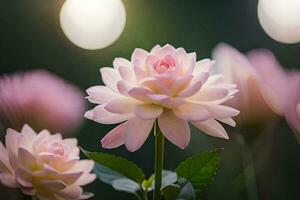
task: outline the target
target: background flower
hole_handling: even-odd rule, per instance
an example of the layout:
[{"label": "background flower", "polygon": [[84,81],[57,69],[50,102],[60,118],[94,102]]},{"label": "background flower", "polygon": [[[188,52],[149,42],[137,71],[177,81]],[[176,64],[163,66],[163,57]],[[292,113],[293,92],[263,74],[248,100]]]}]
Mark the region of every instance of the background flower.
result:
[{"label": "background flower", "polygon": [[85,107],[84,98],[79,90],[75,87],[66,83],[57,76],[44,70],[36,70],[23,73],[17,73],[9,75],[2,75],[0,78],[0,123],[6,128],[14,128],[19,130],[26,122],[36,129],[39,130],[46,128],[54,132],[58,132],[71,133],[80,124],[82,115]]},{"label": "background flower", "polygon": [[6,148],[0,141],[0,179],[1,183],[9,187],[20,187],[24,194],[37,197],[41,200],[62,200],[87,199],[93,195],[89,193],[83,193],[81,186],[85,185],[93,181],[96,177],[95,175],[90,173],[94,165],[93,161],[89,160],[79,160],[79,150],[76,139],[62,139],[60,134],[51,135],[49,131],[44,130],[37,134],[27,125],[24,125],[20,133],[12,129],[8,129],[5,141]]},{"label": "background flower", "polygon": [[101,142],[104,148],[115,148],[125,143],[126,146],[129,151],[136,151],[145,141],[152,129],[155,120],[158,119],[158,124],[164,136],[173,143],[181,148],[185,148],[189,143],[190,139],[190,129],[188,123],[189,122],[206,133],[215,137],[228,138],[226,131],[218,121],[226,123],[232,126],[236,126],[232,118],[240,112],[228,106],[220,105],[224,102],[233,97],[236,92],[235,85],[224,82],[223,76],[219,74],[210,76],[208,71],[213,63],[210,59],[206,59],[196,62],[196,53],[188,53],[182,48],[175,49],[172,45],[167,45],[161,48],[158,44],[149,52],[142,49],[136,49],[133,53],[130,61],[123,58],[116,58],[113,63],[114,68],[103,68],[100,70],[105,86],[95,86],[88,89],[88,100],[93,103],[100,104],[85,114],[86,117],[100,123],[109,124],[113,124],[123,122],[104,137]]},{"label": "background flower", "polygon": [[265,97],[269,98],[269,101],[276,100],[273,104],[273,108],[277,113],[282,114],[286,117],[288,123],[296,132],[300,133],[300,115],[299,111],[300,99],[300,72],[293,72],[284,70],[273,54],[267,50],[261,49],[259,50],[253,50],[247,54],[249,60],[253,66],[260,75],[266,87],[269,94]]},{"label": "background flower", "polygon": [[239,126],[253,126],[257,129],[257,125],[265,127],[273,120],[276,115],[284,115],[292,128],[299,132],[300,128],[300,120],[298,112],[298,107],[300,100],[300,74],[297,72],[291,72],[285,71],[270,51],[263,49],[250,51],[246,56],[239,52],[231,46],[224,44],[220,44],[215,48],[213,57],[217,62],[218,72],[222,72],[229,82],[237,84],[238,88],[240,91],[235,97],[228,102],[229,105],[240,110],[241,114],[237,117]]},{"label": "background flower", "polygon": [[264,83],[263,82],[262,78],[249,61],[247,57],[232,47],[226,44],[220,44],[213,50],[213,57],[216,61],[217,65],[216,72],[224,74],[226,80],[237,85],[239,92],[233,99],[229,100],[226,104],[231,106],[241,111],[240,115],[236,116],[238,126],[243,127],[256,127],[257,132],[259,127],[263,128],[269,123],[273,120],[276,115],[272,109],[271,105],[275,105],[274,101],[277,99],[271,98],[265,98],[268,94]]}]

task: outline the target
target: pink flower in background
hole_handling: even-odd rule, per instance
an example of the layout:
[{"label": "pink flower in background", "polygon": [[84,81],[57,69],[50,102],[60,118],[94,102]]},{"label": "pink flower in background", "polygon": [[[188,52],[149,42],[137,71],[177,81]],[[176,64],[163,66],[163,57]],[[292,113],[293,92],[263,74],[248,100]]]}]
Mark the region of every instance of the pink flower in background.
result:
[{"label": "pink flower in background", "polygon": [[100,70],[105,86],[96,86],[92,87],[87,90],[89,101],[96,104],[100,104],[92,110],[86,112],[85,117],[104,124],[114,124],[123,122],[104,137],[101,142],[104,148],[114,148],[124,144],[129,151],[135,151],[141,147],[150,133],[156,119],[158,119],[158,124],[164,136],[173,143],[181,148],[185,148],[189,143],[190,139],[190,129],[188,123],[189,122],[206,133],[215,137],[228,138],[227,133],[218,121],[234,126],[236,125],[232,118],[240,112],[228,106],[220,105],[232,97],[237,92],[236,86],[225,82],[221,74],[210,76],[208,71],[213,63],[210,59],[206,59],[196,62],[196,53],[188,53],[182,48],[175,49],[172,45],[161,46],[157,45],[149,52],[142,49],[136,49],[133,53],[130,61],[123,58],[116,58],[113,63],[114,68],[105,67]]},{"label": "pink flower in background", "polygon": [[255,50],[248,53],[248,57],[250,61],[262,78],[266,86],[269,95],[267,95],[268,101],[276,100],[273,104],[274,109],[277,113],[282,114],[286,117],[287,121],[291,127],[299,133],[300,133],[300,76],[300,72],[291,72],[285,71],[276,59],[274,55],[270,51],[266,50]]},{"label": "pink flower in background", "polygon": [[22,127],[24,123],[28,123],[37,130],[41,130],[44,127],[54,132],[60,132],[69,133],[76,128],[80,124],[82,115],[85,107],[84,98],[79,90],[75,87],[66,83],[61,79],[55,75],[43,70],[35,70],[30,72],[11,74],[13,75],[4,75],[0,77],[0,122],[7,128],[14,128],[18,130]]},{"label": "pink flower in background", "polygon": [[79,150],[76,139],[62,139],[60,134],[51,135],[49,131],[44,130],[37,134],[26,124],[22,129],[20,133],[12,129],[8,129],[5,141],[6,148],[0,141],[0,179],[1,183],[9,187],[15,188],[20,187],[25,195],[35,196],[41,200],[75,200],[91,198],[92,194],[88,193],[83,193],[81,186],[88,184],[95,180],[96,176],[90,173],[94,166],[94,162],[90,160],[80,160],[79,155]]},{"label": "pink flower in background", "polygon": [[284,115],[291,127],[298,131],[300,134],[300,117],[299,113],[300,93],[300,72],[288,72],[284,70],[270,51],[266,50],[254,50],[250,52],[246,56],[239,52],[231,46],[224,44],[219,44],[214,51],[214,58],[218,64],[218,72],[222,72],[228,81],[237,85],[240,92],[232,99],[227,104],[240,110],[241,114],[237,118],[241,125],[254,125],[268,123],[277,115]]},{"label": "pink flower in background", "polygon": [[216,69],[218,73],[222,73],[225,77],[228,82],[236,84],[239,92],[233,99],[229,100],[226,104],[231,106],[241,111],[240,115],[236,118],[238,121],[238,125],[243,126],[254,126],[256,127],[260,125],[264,126],[264,125],[269,123],[276,115],[271,108],[274,103],[276,98],[271,99],[267,98],[268,91],[260,75],[252,65],[246,56],[241,53],[232,47],[228,45],[224,44],[220,44],[214,49],[213,53],[213,57],[216,61],[217,65]]}]

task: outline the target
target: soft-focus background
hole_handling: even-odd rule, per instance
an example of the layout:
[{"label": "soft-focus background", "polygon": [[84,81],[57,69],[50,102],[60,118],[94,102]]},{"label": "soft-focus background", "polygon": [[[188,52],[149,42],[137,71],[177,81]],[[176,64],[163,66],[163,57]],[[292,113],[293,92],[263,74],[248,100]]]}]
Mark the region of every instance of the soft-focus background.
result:
[{"label": "soft-focus background", "polygon": [[[114,57],[123,57],[128,58],[137,46],[148,50],[158,43],[162,45],[169,43],[177,47],[183,46],[188,51],[195,51],[199,59],[210,57],[212,49],[220,42],[226,42],[243,52],[256,48],[267,48],[273,51],[283,66],[292,69],[300,69],[300,44],[288,45],[275,42],[265,34],[259,24],[256,11],[257,0],[171,0],[124,0],[127,14],[127,20],[125,30],[119,39],[112,45],[102,50],[90,51],[81,49],[72,44],[65,36],[60,27],[59,20],[59,12],[64,0],[14,0],[1,0],[0,5],[1,10],[0,19],[1,24],[0,33],[0,74],[32,69],[47,69],[84,90],[91,86],[101,84],[99,68],[112,65]],[[260,135],[256,143],[252,145],[258,186],[259,199],[281,200],[286,199],[300,199],[299,183],[300,175],[300,149],[294,135],[283,119],[277,119],[268,133]],[[218,174],[215,181],[206,194],[206,199],[247,199],[247,191],[242,170],[242,162],[241,147],[235,143],[235,134],[229,129],[230,140],[226,141],[210,137],[201,133],[194,128],[189,148],[183,151],[167,142],[166,151],[165,168],[174,169],[179,161],[195,153],[220,147],[224,148]],[[104,151],[100,146],[100,140],[113,126],[102,125],[85,119],[82,125],[76,133],[80,145],[89,150]],[[123,147],[108,152],[121,155],[136,162],[149,176],[153,170],[153,138],[150,137],[142,148],[134,153],[130,153]],[[95,199],[133,199],[133,196],[118,192],[97,180],[85,189],[95,193]],[[251,132],[246,134],[256,134]]]}]

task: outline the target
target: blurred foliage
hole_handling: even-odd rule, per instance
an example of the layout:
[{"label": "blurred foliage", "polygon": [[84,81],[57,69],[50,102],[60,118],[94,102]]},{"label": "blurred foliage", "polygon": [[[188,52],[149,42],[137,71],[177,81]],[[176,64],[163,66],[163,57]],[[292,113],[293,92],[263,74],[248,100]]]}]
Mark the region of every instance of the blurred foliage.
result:
[{"label": "blurred foliage", "polygon": [[[182,46],[188,51],[196,51],[199,59],[211,56],[211,51],[217,43],[223,42],[229,43],[243,52],[256,48],[267,48],[273,51],[283,66],[292,69],[300,69],[299,53],[300,49],[300,44],[289,45],[281,44],[272,40],[264,33],[257,20],[256,7],[257,1],[249,0],[150,0],[124,0],[127,13],[127,22],[124,32],[116,43],[106,49],[94,51],[83,50],[73,45],[64,35],[59,24],[59,12],[64,0],[14,0],[1,0],[0,5],[1,10],[0,19],[1,24],[0,39],[0,74],[38,68],[44,68],[59,75],[84,90],[91,86],[102,83],[98,71],[100,67],[111,66],[114,57],[122,57],[129,58],[135,47],[149,49],[158,43],[162,45],[168,43],[177,47]],[[299,146],[293,134],[284,121],[278,121],[271,130],[259,136],[252,145],[255,163],[260,199],[280,200],[285,199],[300,199],[298,186],[300,162]],[[234,135],[231,129],[231,139],[226,141],[201,134],[194,128],[190,146],[183,151],[167,142],[166,148],[165,169],[174,169],[180,161],[197,152],[224,147],[218,174],[215,181],[206,194],[206,199],[221,199],[226,200],[247,199],[242,169],[241,147],[235,142]],[[77,134],[80,144],[87,150],[108,152],[100,147],[100,138],[113,127],[86,120]],[[108,151],[112,153],[124,156],[141,166],[148,177],[153,171],[153,164],[154,148],[153,137],[150,137],[142,148],[134,153],[129,153],[124,147]],[[132,200],[133,196],[118,192],[99,181],[96,181],[85,189],[95,193],[95,199],[109,199]],[[0,191],[0,199],[5,199],[4,192]]]}]

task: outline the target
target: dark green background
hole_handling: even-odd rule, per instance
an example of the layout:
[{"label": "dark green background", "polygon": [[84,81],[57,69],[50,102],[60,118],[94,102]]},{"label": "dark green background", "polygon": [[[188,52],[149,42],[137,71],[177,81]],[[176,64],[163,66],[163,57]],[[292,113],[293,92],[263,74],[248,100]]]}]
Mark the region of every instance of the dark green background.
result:
[{"label": "dark green background", "polygon": [[[243,52],[256,48],[267,48],[272,50],[284,66],[295,69],[300,69],[300,44],[288,45],[278,43],[270,39],[263,31],[258,22],[256,11],[256,0],[124,0],[127,13],[127,21],[125,29],[119,40],[106,49],[94,51],[83,50],[73,45],[64,35],[59,24],[59,12],[64,0],[0,0],[0,74],[30,69],[43,68],[55,73],[84,90],[93,85],[102,83],[98,72],[100,67],[110,66],[115,56],[129,58],[134,48],[139,47],[149,49],[158,43],[162,45],[169,43],[177,47],[183,46],[188,51],[196,51],[199,59],[210,57],[213,47],[220,42],[229,43]],[[257,174],[260,199],[282,200],[287,199],[300,199],[299,183],[300,173],[300,155],[299,147],[293,134],[283,119],[279,119],[277,123],[274,123],[273,130],[259,137],[257,143],[253,148]],[[247,199],[244,181],[241,171],[241,149],[235,142],[233,132],[229,141],[209,137],[194,129],[190,146],[184,151],[168,143],[166,147],[165,168],[174,169],[179,161],[197,152],[213,149],[217,147],[224,147],[218,174],[214,183],[206,194],[206,199]],[[85,119],[83,125],[76,135],[81,145],[88,150],[103,151],[100,146],[100,138],[113,127],[98,124]],[[130,153],[123,147],[109,152],[125,156],[134,161],[145,170],[146,174],[150,175],[153,170],[153,139],[151,136],[142,148],[135,153]],[[85,189],[95,193],[95,199],[121,199],[133,199],[133,196],[117,192],[98,181],[96,181]]]}]

